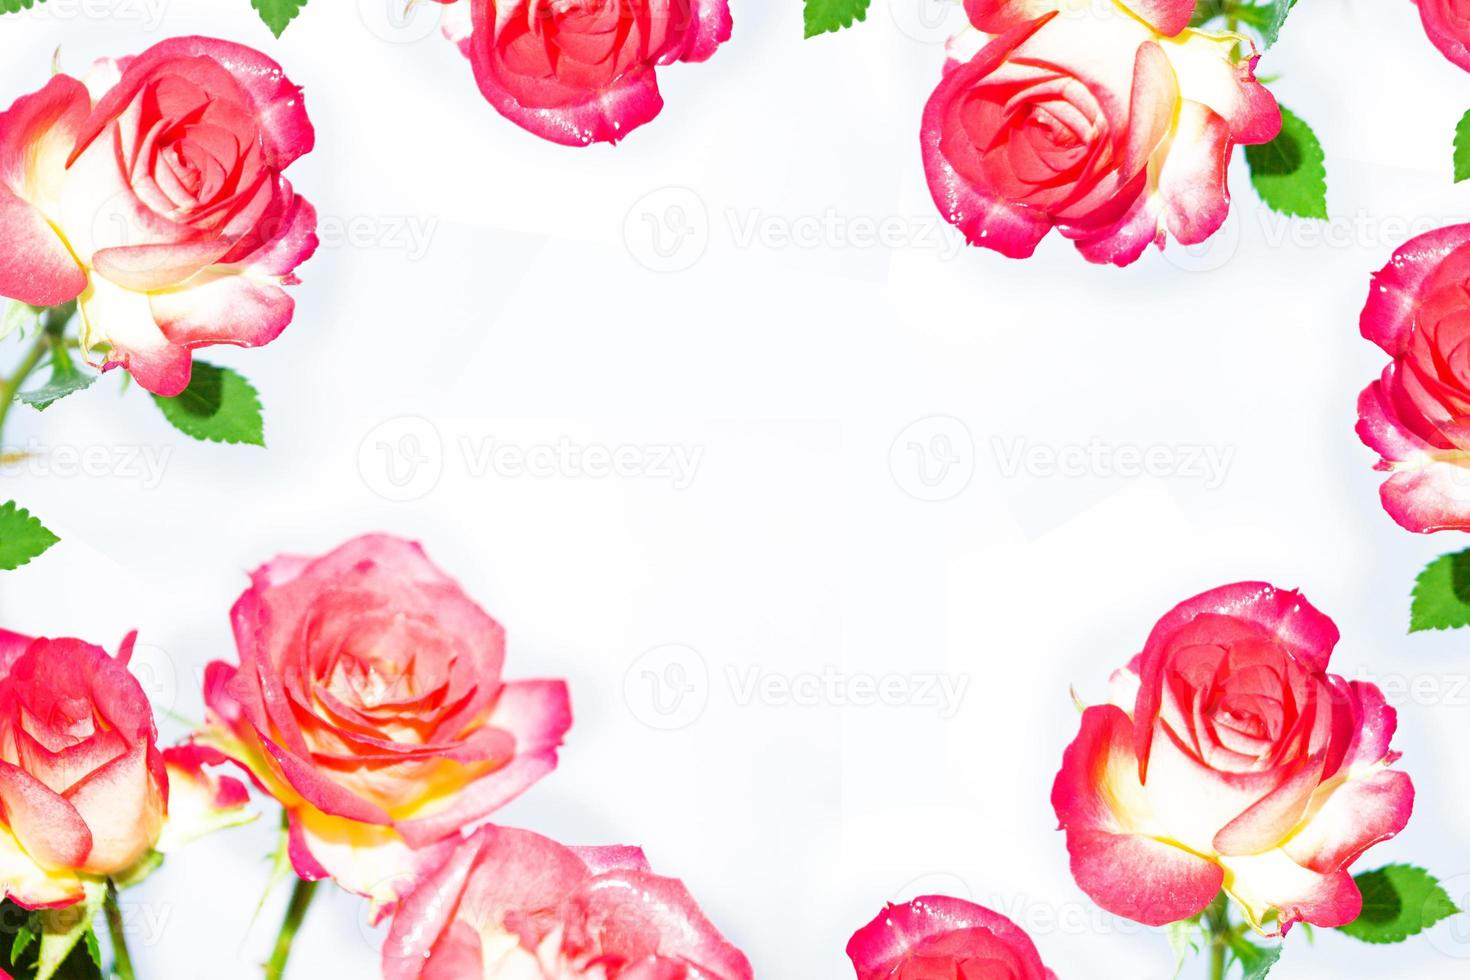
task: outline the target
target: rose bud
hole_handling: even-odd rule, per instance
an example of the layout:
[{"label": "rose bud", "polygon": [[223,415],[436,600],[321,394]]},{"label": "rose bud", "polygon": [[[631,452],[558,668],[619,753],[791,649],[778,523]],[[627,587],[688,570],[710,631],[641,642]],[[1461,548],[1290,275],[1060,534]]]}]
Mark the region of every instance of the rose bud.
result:
[{"label": "rose bud", "polygon": [[0,847],[3,853],[5,895],[27,908],[62,907],[83,900],[85,885],[105,877],[120,876],[146,856],[159,840],[168,802],[168,784],[163,757],[158,748],[152,709],[140,685],[127,668],[137,634],[128,634],[115,659],[100,648],[76,639],[35,639],[0,630],[0,802],[4,811]]}]

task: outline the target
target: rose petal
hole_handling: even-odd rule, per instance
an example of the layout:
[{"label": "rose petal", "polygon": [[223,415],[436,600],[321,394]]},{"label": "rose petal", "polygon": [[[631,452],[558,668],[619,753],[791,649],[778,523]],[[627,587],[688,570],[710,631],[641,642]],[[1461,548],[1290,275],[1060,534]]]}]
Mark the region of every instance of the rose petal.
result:
[{"label": "rose petal", "polygon": [[1139,777],[1128,715],[1114,705],[1094,706],[1085,710],[1079,735],[1068,748],[1053,788],[1052,802],[1067,839],[1072,871],[1079,886],[1105,910],[1151,925],[1162,925],[1200,913],[1218,893],[1224,876],[1219,866],[1186,850],[1145,835],[1152,817]]},{"label": "rose petal", "polygon": [[1399,356],[1405,352],[1423,290],[1443,261],[1452,253],[1470,243],[1470,223],[1435,230],[1412,240],[1399,249],[1388,264],[1373,277],[1368,300],[1362,312],[1360,326],[1362,335],[1377,344],[1392,356]]},{"label": "rose petal", "polygon": [[1329,874],[1347,868],[1371,846],[1397,835],[1407,824],[1412,812],[1415,795],[1411,779],[1407,774],[1395,771],[1381,771],[1365,779],[1350,779],[1334,789],[1325,789],[1301,828],[1284,846],[1283,850],[1294,862],[1314,872]]},{"label": "rose petal", "polygon": [[67,75],[55,75],[41,91],[17,99],[0,117],[0,249],[7,258],[0,265],[0,295],[38,306],[55,306],[76,298],[86,286],[86,273],[36,203],[59,194],[65,152],[78,133],[91,105],[84,85]]},{"label": "rose petal", "polygon": [[166,63],[205,58],[223,68],[249,97],[264,135],[271,169],[281,170],[314,146],[314,131],[305,110],[301,89],[290,82],[278,64],[255,49],[223,40],[196,36],[165,39],[129,61],[118,84],[97,102],[72,152],[73,161],[137,96],[144,84]]}]

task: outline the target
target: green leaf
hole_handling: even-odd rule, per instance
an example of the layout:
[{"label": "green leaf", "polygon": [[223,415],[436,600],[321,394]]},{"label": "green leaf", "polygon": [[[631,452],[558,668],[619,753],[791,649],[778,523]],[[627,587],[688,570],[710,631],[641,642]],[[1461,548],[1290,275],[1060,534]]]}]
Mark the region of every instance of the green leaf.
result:
[{"label": "green leaf", "polygon": [[1341,932],[1365,942],[1377,944],[1398,943],[1461,911],[1435,878],[1423,869],[1407,865],[1390,865],[1383,868],[1358,875],[1355,879],[1363,896],[1363,909],[1358,919],[1338,928]]},{"label": "green leaf", "polygon": [[111,876],[114,886],[120,891],[139,884],[154,872],[163,864],[165,856],[160,850],[154,849],[147,852],[137,862],[120,872]]},{"label": "green leaf", "polygon": [[278,39],[289,24],[306,4],[307,0],[251,0],[251,4],[274,35]]},{"label": "green leaf", "polygon": [[1457,183],[1470,179],[1470,112],[1468,112],[1457,125],[1454,144],[1454,176]]},{"label": "green leaf", "polygon": [[1263,38],[1265,48],[1275,44],[1289,15],[1296,5],[1296,0],[1266,0],[1266,2],[1256,5],[1256,11],[1262,16],[1258,26]]},{"label": "green leaf", "polygon": [[12,334],[16,334],[20,338],[24,338],[30,329],[37,325],[42,309],[14,300],[7,307],[4,314],[0,319],[0,341],[4,340]]},{"label": "green leaf", "polygon": [[1462,628],[1470,625],[1470,550],[1443,556],[1433,562],[1419,575],[1413,593],[1410,632]]},{"label": "green leaf", "polygon": [[18,929],[10,950],[9,957],[12,963],[19,960],[38,938],[36,917],[33,913],[26,917],[26,921]]},{"label": "green leaf", "polygon": [[86,934],[91,932],[96,915],[106,895],[106,886],[104,882],[83,879],[84,898],[75,904],[64,908],[43,910],[39,917],[42,928],[35,980],[51,980],[57,973]]},{"label": "green leaf", "polygon": [[17,13],[23,10],[28,10],[34,7],[36,3],[44,1],[42,0],[0,0],[0,13]]},{"label": "green leaf", "polygon": [[1262,38],[1264,48],[1274,45],[1288,16],[1295,5],[1296,0],[1260,0],[1254,3],[1234,0],[1198,0],[1190,26],[1198,27],[1209,26],[1223,30],[1229,27],[1229,20],[1234,19],[1236,26],[1243,25],[1253,28]]},{"label": "green leaf", "polygon": [[1323,219],[1327,218],[1325,157],[1319,141],[1309,126],[1292,112],[1282,108],[1283,126],[1281,133],[1270,143],[1244,148],[1253,184],[1264,203],[1273,210],[1286,215]]},{"label": "green leaf", "polygon": [[1264,980],[1280,959],[1282,951],[1281,944],[1263,947],[1257,945],[1237,934],[1232,934],[1228,940],[1230,948],[1242,970],[1242,980]]},{"label": "green leaf", "polygon": [[12,500],[0,506],[0,570],[13,570],[26,564],[43,553],[59,541],[58,537]]},{"label": "green leaf", "polygon": [[804,17],[806,38],[811,38],[824,33],[835,32],[851,26],[856,22],[865,20],[871,0],[805,0]]},{"label": "green leaf", "polygon": [[95,929],[88,929],[83,934],[83,944],[86,952],[93,965],[100,970],[102,966],[102,959],[99,944],[96,936]]},{"label": "green leaf", "polygon": [[1182,971],[1185,963],[1202,950],[1203,931],[1199,917],[1169,923],[1165,928],[1167,937],[1175,957],[1176,965],[1174,976],[1177,978]]},{"label": "green leaf", "polygon": [[[42,926],[39,912],[33,913],[7,900],[0,904],[0,922],[7,924],[20,923],[16,936],[8,951],[0,944],[0,967],[18,980],[32,980],[37,975],[39,950],[37,942],[41,935]],[[76,946],[54,974],[53,980],[103,980],[103,973],[90,954],[89,942],[85,939]]]},{"label": "green leaf", "polygon": [[51,376],[47,384],[40,388],[18,394],[16,398],[41,412],[62,398],[90,387],[98,377],[95,373],[84,373],[78,369],[67,351],[64,339],[58,335],[53,335],[49,338],[51,342]]},{"label": "green leaf", "polygon": [[179,430],[196,439],[215,442],[264,446],[262,411],[257,392],[241,375],[233,370],[195,361],[189,387],[177,397],[152,396],[167,420]]}]

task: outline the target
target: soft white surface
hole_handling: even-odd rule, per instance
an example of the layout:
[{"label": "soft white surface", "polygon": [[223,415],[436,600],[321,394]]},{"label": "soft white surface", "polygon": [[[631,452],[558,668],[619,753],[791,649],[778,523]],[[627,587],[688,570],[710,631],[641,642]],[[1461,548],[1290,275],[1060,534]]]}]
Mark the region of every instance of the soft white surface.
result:
[{"label": "soft white surface", "polygon": [[[931,0],[875,0],[870,22],[844,35],[803,42],[797,0],[735,0],[736,38],[708,64],[664,70],[665,114],[618,149],[567,150],[540,142],[497,116],[477,93],[467,64],[432,31],[433,3],[400,30],[387,28],[386,0],[317,0],[277,43],[239,0],[51,0],[45,11],[0,20],[0,102],[41,85],[56,45],[68,69],[175,34],[211,33],[260,46],[306,88],[319,148],[289,172],[336,236],[303,270],[296,323],[269,349],[204,355],[241,368],[262,391],[270,451],[191,444],[114,377],[39,416],[19,409],[12,437],[48,450],[133,447],[164,461],[159,478],[121,456],[100,475],[7,473],[4,492],[37,510],[66,541],[34,565],[0,580],[0,622],[12,629],[113,641],[139,627],[161,708],[198,717],[201,665],[233,653],[226,615],[250,568],[281,551],[318,552],[371,528],[412,535],[510,630],[509,676],[567,676],[578,716],[559,770],[501,816],[572,843],[641,842],[661,871],[681,876],[767,979],[850,977],[842,947],[887,899],[940,890],[990,903],[1019,919],[1063,979],[1167,980],[1173,964],[1161,934],[1100,914],[1073,885],[1047,794],[1076,718],[1067,687],[1092,700],[1172,603],[1217,584],[1253,577],[1301,588],[1342,627],[1339,671],[1396,683],[1405,765],[1420,797],[1409,831],[1368,859],[1422,861],[1470,895],[1467,637],[1405,635],[1408,588],[1426,561],[1464,542],[1404,534],[1379,510],[1372,455],[1352,435],[1354,398],[1385,360],[1356,330],[1368,277],[1408,233],[1470,215],[1470,190],[1450,184],[1450,134],[1470,101],[1470,79],[1431,49],[1409,0],[1304,2],[1262,70],[1328,146],[1334,225],[1285,221],[1262,211],[1240,170],[1232,237],[1202,257],[1152,254],[1128,271],[1089,267],[1058,239],[1025,264],[955,245],[930,206],[917,148],[918,117],[941,68],[941,40],[959,11]],[[135,952],[145,977],[257,977],[285,900],[283,888],[246,932],[265,879],[274,817],[202,844],[134,894]],[[1470,921],[1461,918],[1399,948],[1368,948],[1333,934],[1294,938],[1275,978],[1311,980],[1358,976],[1464,977],[1470,954]],[[376,973],[375,940],[353,899],[336,893],[312,913],[291,976],[367,977]],[[781,698],[780,684],[831,670],[847,677],[894,677],[912,695],[936,675],[968,686],[953,718],[932,702],[862,706],[837,693]],[[1136,478],[1055,474],[1009,461],[1016,446],[1060,450],[1098,439],[1107,449],[1165,447],[1165,474]],[[530,473],[484,463],[487,445],[556,446],[637,448],[636,475],[596,477],[567,462]],[[897,223],[901,247],[873,247],[851,231],[818,229],[828,215]],[[431,460],[403,489],[392,485],[381,443],[412,448]],[[681,488],[654,464],[662,446],[699,454],[693,482]],[[677,222],[684,210],[673,255],[652,252],[649,221]],[[1229,460],[1218,482],[1183,465],[1203,446]],[[653,704],[650,678],[682,679],[690,698]],[[939,449],[923,483],[911,443]]]}]

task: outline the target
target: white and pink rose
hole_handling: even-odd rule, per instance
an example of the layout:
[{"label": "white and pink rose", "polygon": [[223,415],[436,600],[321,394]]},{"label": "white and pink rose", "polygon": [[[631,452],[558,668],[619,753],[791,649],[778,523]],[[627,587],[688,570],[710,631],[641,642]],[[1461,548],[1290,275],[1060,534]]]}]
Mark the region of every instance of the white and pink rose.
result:
[{"label": "white and pink rose", "polygon": [[1339,634],[1333,623],[1298,594],[1261,583],[1242,583],[1207,592],[1178,606],[1156,625],[1142,652],[1113,676],[1110,703],[1088,707],[1054,784],[1052,802],[1067,840],[1073,874],[1080,887],[1108,912],[1156,926],[1196,916],[1224,889],[1259,931],[1284,933],[1297,921],[1333,928],[1356,920],[1363,900],[1349,869],[1370,847],[1401,832],[1413,811],[1414,790],[1410,777],[1393,767],[1399,755],[1391,746],[1397,716],[1376,686],[1327,672]]},{"label": "white and pink rose", "polygon": [[970,242],[1015,257],[1028,257],[1053,229],[1063,234],[1089,261],[1125,265],[1137,260],[1150,244],[1163,248],[1168,235],[1187,245],[1203,242],[1225,222],[1230,204],[1227,169],[1234,145],[1267,143],[1280,132],[1282,118],[1274,98],[1256,79],[1254,45],[1242,35],[1188,29],[1195,0],[966,0],[972,27],[951,41],[945,76],[925,107],[921,136],[926,172],[936,205]]},{"label": "white and pink rose", "polygon": [[214,344],[258,346],[274,340],[293,318],[294,301],[284,288],[297,282],[294,271],[317,247],[315,211],[282,174],[313,145],[314,135],[300,92],[275,62],[246,46],[202,37],[167,39],[135,57],[99,62],[84,79],[57,73],[42,90],[21,98],[0,115],[0,244],[8,258],[0,269],[0,294],[40,307],[79,301],[82,350],[101,352],[102,368],[123,367],[147,390],[166,397],[182,392],[191,378],[192,350]]}]

